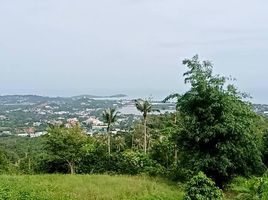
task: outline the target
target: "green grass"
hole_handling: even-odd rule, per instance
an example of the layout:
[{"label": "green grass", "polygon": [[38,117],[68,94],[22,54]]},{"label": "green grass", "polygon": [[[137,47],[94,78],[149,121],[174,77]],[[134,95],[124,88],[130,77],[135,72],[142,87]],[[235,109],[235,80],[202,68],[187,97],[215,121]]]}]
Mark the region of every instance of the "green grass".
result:
[{"label": "green grass", "polygon": [[68,200],[134,200],[178,200],[182,199],[183,194],[178,186],[160,179],[153,179],[146,177],[136,176],[138,177],[124,176],[94,175],[46,175],[24,176],[14,176],[0,175],[0,200]]},{"label": "green grass", "polygon": [[[64,175],[54,174],[52,175],[31,175],[20,176],[0,175],[0,200],[182,200],[183,196],[183,189],[174,183],[161,179],[150,178],[145,176],[121,176],[99,175]],[[229,187],[227,191],[225,191],[224,200],[242,199],[247,200],[258,199],[260,182],[264,192],[262,196],[268,195],[268,178],[261,179],[255,178],[250,179],[240,178],[235,179]],[[267,199],[266,197],[261,199]]]}]

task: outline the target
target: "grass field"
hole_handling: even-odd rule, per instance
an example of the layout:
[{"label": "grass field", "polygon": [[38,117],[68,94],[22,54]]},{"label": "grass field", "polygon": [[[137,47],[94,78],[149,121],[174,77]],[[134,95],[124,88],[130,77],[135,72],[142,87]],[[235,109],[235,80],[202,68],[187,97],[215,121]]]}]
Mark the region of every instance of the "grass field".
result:
[{"label": "grass field", "polygon": [[0,200],[68,200],[120,200],[122,199],[127,200],[178,200],[182,199],[183,194],[178,186],[159,179],[153,179],[146,177],[113,176],[105,175],[46,175],[24,176],[14,176],[0,175]]}]

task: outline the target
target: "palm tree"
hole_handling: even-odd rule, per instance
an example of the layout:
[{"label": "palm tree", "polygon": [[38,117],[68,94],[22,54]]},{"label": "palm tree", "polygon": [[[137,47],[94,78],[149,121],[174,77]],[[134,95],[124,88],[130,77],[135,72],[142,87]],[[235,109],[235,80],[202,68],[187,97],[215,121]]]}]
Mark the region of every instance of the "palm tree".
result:
[{"label": "palm tree", "polygon": [[107,108],[109,109],[104,110],[102,114],[103,119],[104,121],[107,125],[108,142],[108,152],[110,156],[111,153],[111,135],[110,131],[111,125],[117,121],[118,113],[116,110],[117,109],[111,108]]},{"label": "palm tree", "polygon": [[149,101],[140,99],[139,100],[135,100],[135,105],[138,110],[142,113],[144,121],[144,152],[146,155],[147,151],[147,118],[149,113],[154,112],[161,112],[158,110],[153,108],[151,103]]},{"label": "palm tree", "polygon": [[125,148],[126,143],[125,142],[125,138],[121,136],[118,136],[116,137],[114,143],[115,141],[116,148],[119,152],[123,149]]}]

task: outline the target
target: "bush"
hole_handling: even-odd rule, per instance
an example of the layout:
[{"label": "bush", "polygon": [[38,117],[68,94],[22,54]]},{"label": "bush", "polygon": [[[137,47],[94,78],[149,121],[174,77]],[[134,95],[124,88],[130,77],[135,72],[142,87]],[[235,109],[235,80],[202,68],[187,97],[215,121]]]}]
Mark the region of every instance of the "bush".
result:
[{"label": "bush", "polygon": [[15,173],[17,172],[17,168],[12,164],[10,162],[7,158],[5,152],[0,149],[0,174],[10,174]]},{"label": "bush", "polygon": [[178,163],[175,163],[169,168],[167,172],[167,176],[170,180],[174,181],[178,181],[182,183],[184,183],[188,182],[193,175],[193,171],[190,170],[183,167],[183,166],[180,162],[176,162]]},{"label": "bush", "polygon": [[83,174],[92,173],[103,173],[109,171],[110,166],[109,160],[109,156],[107,153],[107,147],[103,144],[97,141],[92,139],[93,140],[88,139],[87,143],[82,149],[84,153],[78,166],[77,167],[77,173],[85,173]]},{"label": "bush", "polygon": [[159,175],[163,174],[164,168],[155,161],[149,158],[150,157],[142,152],[130,150],[127,150],[121,153],[112,154],[110,160],[110,171],[115,172],[121,174],[127,174],[134,175],[143,173],[147,174],[151,176]]},{"label": "bush", "polygon": [[185,193],[184,200],[220,200],[223,198],[223,194],[221,189],[219,189],[211,179],[206,176],[203,172],[199,172],[198,175],[195,176],[187,183]]},{"label": "bush", "polygon": [[250,179],[243,178],[239,177],[234,180],[230,186],[232,192],[236,194],[235,199],[252,200],[267,200],[268,198],[268,180],[266,177],[260,178],[254,177]]}]

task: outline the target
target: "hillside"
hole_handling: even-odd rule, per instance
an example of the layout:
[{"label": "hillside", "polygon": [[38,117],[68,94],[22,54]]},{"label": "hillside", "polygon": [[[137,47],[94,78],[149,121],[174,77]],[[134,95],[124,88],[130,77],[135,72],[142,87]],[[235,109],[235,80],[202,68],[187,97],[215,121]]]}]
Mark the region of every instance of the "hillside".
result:
[{"label": "hillside", "polygon": [[24,199],[53,200],[132,200],[151,200],[155,199],[176,200],[182,199],[182,194],[177,186],[169,184],[159,180],[142,177],[116,176],[100,175],[47,175],[25,176],[7,176],[2,175],[0,179],[0,199],[7,199],[11,200]]}]

